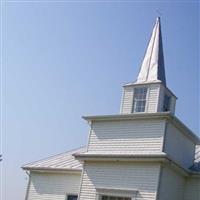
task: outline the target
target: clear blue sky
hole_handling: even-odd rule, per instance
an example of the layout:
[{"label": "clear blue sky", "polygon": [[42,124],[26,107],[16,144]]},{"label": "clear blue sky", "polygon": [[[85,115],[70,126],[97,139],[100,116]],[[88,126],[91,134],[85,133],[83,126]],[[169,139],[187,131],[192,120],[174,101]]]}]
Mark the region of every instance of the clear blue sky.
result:
[{"label": "clear blue sky", "polygon": [[24,164],[86,144],[89,126],[80,116],[85,115],[112,114],[119,113],[120,104],[123,84],[135,80],[157,15],[156,9],[162,13],[161,19],[167,81],[168,87],[178,96],[176,115],[197,134],[199,134],[199,23],[199,6],[197,2],[189,3],[135,3],[130,1],[102,3],[64,2],[57,3],[27,2],[7,1],[3,5],[3,132],[3,154],[4,158],[3,165],[3,200],[20,200],[24,199],[27,181],[27,175],[19,168]]}]

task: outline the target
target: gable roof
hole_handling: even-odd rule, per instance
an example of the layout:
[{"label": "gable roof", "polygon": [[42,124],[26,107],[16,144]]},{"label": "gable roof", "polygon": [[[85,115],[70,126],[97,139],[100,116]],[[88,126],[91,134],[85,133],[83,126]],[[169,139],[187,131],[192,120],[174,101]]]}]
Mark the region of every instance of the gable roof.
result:
[{"label": "gable roof", "polygon": [[80,161],[76,160],[72,154],[79,153],[83,153],[86,151],[86,147],[82,147],[71,151],[69,151],[59,154],[43,159],[38,161],[27,164],[21,167],[23,168],[21,169],[33,171],[34,170],[59,170],[63,171],[68,170],[77,171],[81,171],[82,169],[82,164]]}]

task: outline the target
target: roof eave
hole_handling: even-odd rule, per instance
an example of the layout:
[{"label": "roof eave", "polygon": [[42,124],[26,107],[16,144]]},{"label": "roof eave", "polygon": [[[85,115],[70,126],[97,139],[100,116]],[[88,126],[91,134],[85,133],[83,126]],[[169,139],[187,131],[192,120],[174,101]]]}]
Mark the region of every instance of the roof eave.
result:
[{"label": "roof eave", "polygon": [[191,172],[190,170],[185,168],[180,164],[172,160],[167,154],[164,153],[160,154],[148,154],[134,155],[110,154],[104,155],[106,154],[74,154],[75,158],[82,161],[91,161],[100,162],[104,161],[109,162],[107,161],[114,162],[120,162],[118,161],[125,162],[144,162],[166,164],[173,167],[178,170],[186,176],[189,176]]},{"label": "roof eave", "polygon": [[52,173],[81,173],[82,171],[82,169],[71,169],[59,168],[55,168],[39,167],[22,167],[23,170],[34,172],[39,172],[43,173],[41,172]]},{"label": "roof eave", "polygon": [[174,124],[181,128],[184,132],[185,135],[191,138],[196,145],[200,145],[200,138],[190,129],[181,121],[175,116],[172,115],[171,117],[171,121],[175,123]]},{"label": "roof eave", "polygon": [[142,161],[142,160],[146,161],[150,161],[154,160],[154,161],[158,159],[159,160],[167,157],[165,153],[157,154],[137,154],[133,155],[127,154],[94,154],[84,153],[82,154],[73,154],[74,157],[79,160],[98,160],[100,161],[107,160],[105,161],[109,160],[126,161]]},{"label": "roof eave", "polygon": [[170,112],[160,112],[158,113],[140,113],[124,114],[109,115],[105,115],[89,116],[83,116],[82,118],[88,121],[109,121],[111,120],[116,121],[121,120],[142,119],[147,119],[163,118],[167,118],[171,116]]},{"label": "roof eave", "polygon": [[125,88],[126,87],[137,86],[135,87],[140,86],[151,85],[155,84],[159,84],[166,88],[167,91],[173,96],[177,99],[179,98],[164,84],[159,80],[156,81],[146,82],[139,82],[141,83],[136,82],[132,82],[122,85],[124,86],[121,86]]}]

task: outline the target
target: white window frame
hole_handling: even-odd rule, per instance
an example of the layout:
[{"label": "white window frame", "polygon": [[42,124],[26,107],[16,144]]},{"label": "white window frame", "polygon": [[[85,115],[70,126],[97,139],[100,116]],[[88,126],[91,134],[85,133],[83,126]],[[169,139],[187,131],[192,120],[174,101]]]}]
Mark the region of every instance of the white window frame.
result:
[{"label": "white window frame", "polygon": [[[133,90],[132,105],[132,107],[131,112],[134,113],[145,113],[147,110],[148,102],[147,102],[149,94],[149,88],[146,86],[137,86],[139,87],[134,87]],[[145,102],[144,111],[135,111],[134,104],[135,93],[135,89],[139,89],[140,88],[145,88],[146,90],[146,95]]]},{"label": "white window frame", "polygon": [[131,200],[136,200],[136,198],[135,197],[121,196],[108,195],[100,194],[98,198],[98,200],[102,200],[103,195],[104,196],[111,197],[115,197],[128,198]]},{"label": "white window frame", "polygon": [[138,192],[138,190],[129,189],[115,188],[96,188],[96,200],[102,200],[102,196],[116,197],[129,198],[132,200],[136,200]]}]

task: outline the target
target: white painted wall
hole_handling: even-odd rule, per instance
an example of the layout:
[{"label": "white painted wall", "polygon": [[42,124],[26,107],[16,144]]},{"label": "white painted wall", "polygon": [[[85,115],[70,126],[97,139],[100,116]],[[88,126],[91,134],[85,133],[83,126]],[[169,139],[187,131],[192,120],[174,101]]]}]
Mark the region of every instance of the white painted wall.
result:
[{"label": "white painted wall", "polygon": [[200,175],[198,179],[197,177],[195,178],[188,178],[186,181],[186,185],[185,189],[184,200],[200,200]]},{"label": "white painted wall", "polygon": [[88,153],[97,153],[106,154],[110,153],[121,154],[145,154],[160,153],[162,152],[164,132],[165,130],[165,120],[157,119],[150,119],[146,120],[133,120],[115,121],[111,121],[93,122],[91,126],[91,132],[88,147]]},{"label": "white painted wall", "polygon": [[160,164],[140,163],[116,162],[86,162],[84,166],[83,179],[80,196],[80,200],[96,200],[96,189],[101,187],[106,188],[112,188],[135,189],[139,190],[139,194],[137,196],[136,200],[156,200],[157,191],[159,176],[160,168]]},{"label": "white painted wall", "polygon": [[148,89],[147,93],[146,110],[145,112],[149,113],[153,113],[157,112],[158,106],[158,102],[159,94],[160,84],[147,84],[143,85],[139,85],[141,86],[136,85],[126,86],[124,88],[124,93],[122,98],[121,109],[120,113],[123,114],[128,114],[132,113],[133,100],[134,90],[135,87],[147,87]]},{"label": "white painted wall", "polygon": [[[164,167],[161,171],[161,175],[159,191],[158,200],[183,200],[183,195],[184,191],[185,181],[184,177],[177,172],[168,167]],[[194,199],[189,199],[192,200]]]},{"label": "white painted wall", "polygon": [[41,173],[31,172],[30,181],[28,188],[27,199],[25,200],[66,200],[66,194],[78,194],[79,192],[80,184],[81,174],[77,174],[53,173]]},{"label": "white painted wall", "polygon": [[123,114],[128,114],[132,113],[133,99],[133,86],[127,86],[125,87],[124,88],[123,94],[122,98],[121,103],[120,113]]},{"label": "white painted wall", "polygon": [[165,87],[162,85],[160,85],[159,91],[159,95],[158,99],[159,97],[157,110],[159,112],[163,112],[164,97],[165,95]]},{"label": "white painted wall", "polygon": [[147,113],[154,113],[158,111],[159,95],[160,85],[158,84],[152,84],[148,86],[148,93],[147,97],[146,110]]},{"label": "white painted wall", "polygon": [[176,97],[171,94],[168,89],[161,84],[160,87],[159,95],[158,108],[158,112],[163,112],[163,110],[164,98],[165,94],[171,97],[170,102],[170,111],[173,115],[175,113],[176,99]]},{"label": "white painted wall", "polygon": [[173,115],[175,113],[176,97],[171,94],[167,88],[166,88],[161,84],[160,83],[156,84],[155,83],[153,84],[149,83],[150,84],[124,86],[124,89],[121,106],[120,113],[123,114],[128,114],[132,113],[133,100],[134,92],[134,88],[139,87],[146,87],[148,88],[147,95],[146,104],[146,108],[145,112],[148,113],[163,112],[163,106],[165,93],[171,97],[170,104],[170,111]]},{"label": "white painted wall", "polygon": [[195,144],[187,137],[176,127],[172,124],[171,123],[167,123],[167,126],[165,140],[164,152],[166,152],[173,160],[177,161],[185,167],[188,168],[192,166],[194,161],[195,151]]}]

